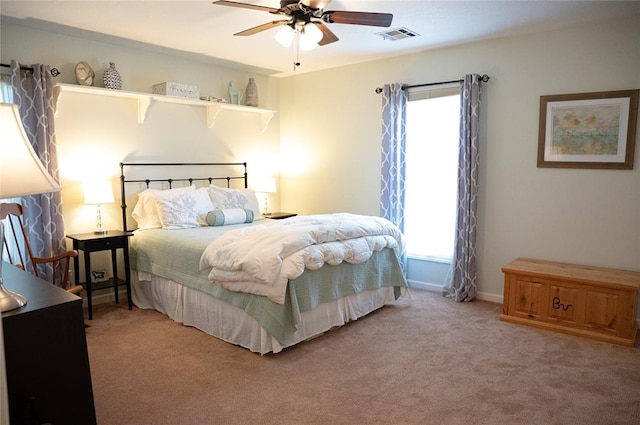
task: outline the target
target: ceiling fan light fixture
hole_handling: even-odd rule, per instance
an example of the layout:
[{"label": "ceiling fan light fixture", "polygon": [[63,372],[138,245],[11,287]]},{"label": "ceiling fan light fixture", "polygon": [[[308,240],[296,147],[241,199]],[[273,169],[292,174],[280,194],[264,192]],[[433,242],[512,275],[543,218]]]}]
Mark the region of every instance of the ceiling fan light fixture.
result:
[{"label": "ceiling fan light fixture", "polygon": [[295,54],[294,65],[294,70],[300,65],[299,58],[300,50],[310,50],[318,46],[323,46],[339,41],[338,37],[325,25],[333,23],[344,24],[389,27],[393,19],[393,15],[389,13],[324,10],[331,0],[280,0],[280,8],[267,7],[238,1],[217,0],[212,3],[218,5],[257,10],[288,17],[288,20],[275,20],[234,34],[234,36],[246,36],[251,35],[280,26],[283,27],[276,33],[275,38],[279,43],[288,48],[293,44],[293,49]]},{"label": "ceiling fan light fixture", "polygon": [[323,38],[323,35],[319,28],[314,24],[309,23],[300,28],[300,50],[311,50],[318,46],[318,42]]},{"label": "ceiling fan light fixture", "polygon": [[277,42],[287,48],[291,46],[295,34],[295,30],[288,25],[284,25],[281,29],[277,31],[274,37]]}]

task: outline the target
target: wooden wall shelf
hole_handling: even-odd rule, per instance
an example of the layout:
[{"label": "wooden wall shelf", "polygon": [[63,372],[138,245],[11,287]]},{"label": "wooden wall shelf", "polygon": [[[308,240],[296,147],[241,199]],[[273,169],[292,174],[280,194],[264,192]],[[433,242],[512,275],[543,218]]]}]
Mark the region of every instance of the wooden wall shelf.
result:
[{"label": "wooden wall shelf", "polygon": [[212,102],[200,100],[175,97],[155,94],[135,92],[120,90],[113,90],[104,88],[60,83],[53,86],[54,92],[56,108],[60,99],[65,92],[69,92],[132,99],[137,101],[137,108],[138,114],[137,118],[139,123],[144,123],[147,115],[148,109],[152,102],[160,102],[203,107],[206,112],[206,120],[208,129],[213,127],[220,111],[225,110],[254,113],[260,115],[261,123],[261,131],[264,132],[267,128],[276,111],[227,103]]}]

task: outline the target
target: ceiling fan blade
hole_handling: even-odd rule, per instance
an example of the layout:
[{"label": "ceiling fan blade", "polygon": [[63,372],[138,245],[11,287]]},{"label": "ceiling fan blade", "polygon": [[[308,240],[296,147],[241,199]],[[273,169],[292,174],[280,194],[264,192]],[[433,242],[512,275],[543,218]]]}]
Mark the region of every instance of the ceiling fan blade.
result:
[{"label": "ceiling fan blade", "polygon": [[278,13],[279,9],[251,4],[232,1],[219,0],[211,2],[215,5],[231,6],[234,7],[251,9],[263,11],[271,13]]},{"label": "ceiling fan blade", "polygon": [[322,18],[325,22],[331,23],[350,24],[375,26],[386,27],[390,26],[393,18],[393,14],[384,13],[362,12],[340,11],[328,11],[323,13]]},{"label": "ceiling fan blade", "polygon": [[313,9],[323,9],[329,4],[331,0],[302,0],[302,3],[309,7]]},{"label": "ceiling fan blade", "polygon": [[319,46],[321,46],[335,42],[339,40],[339,39],[327,26],[320,22],[313,21],[309,23],[316,25],[323,35],[323,37],[318,43]]},{"label": "ceiling fan blade", "polygon": [[278,21],[274,21],[270,22],[248,29],[234,34],[234,36],[249,36],[257,33],[263,31],[282,25],[288,24],[291,21],[287,20],[280,20]]}]

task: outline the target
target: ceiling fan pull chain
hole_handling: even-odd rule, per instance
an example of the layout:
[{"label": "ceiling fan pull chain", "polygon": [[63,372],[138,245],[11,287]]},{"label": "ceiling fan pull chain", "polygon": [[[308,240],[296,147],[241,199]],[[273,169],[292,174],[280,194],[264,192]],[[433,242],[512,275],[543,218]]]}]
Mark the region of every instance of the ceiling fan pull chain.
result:
[{"label": "ceiling fan pull chain", "polygon": [[297,67],[301,66],[300,65],[299,56],[300,52],[299,43],[299,35],[300,37],[299,31],[296,30],[294,36],[293,44],[295,57],[293,65],[293,71],[296,71]]}]

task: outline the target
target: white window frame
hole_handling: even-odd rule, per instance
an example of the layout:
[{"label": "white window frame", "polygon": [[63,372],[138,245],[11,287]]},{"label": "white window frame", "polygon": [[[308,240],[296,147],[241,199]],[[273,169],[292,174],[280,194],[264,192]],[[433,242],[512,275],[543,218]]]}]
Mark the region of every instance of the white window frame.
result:
[{"label": "white window frame", "polygon": [[[423,87],[410,88],[407,93],[408,97],[408,102],[427,99],[456,95],[461,95],[461,89],[460,84],[456,83],[451,85],[432,87],[427,86]],[[408,253],[406,258],[445,264],[451,264],[452,258],[417,254],[413,253]]]}]

